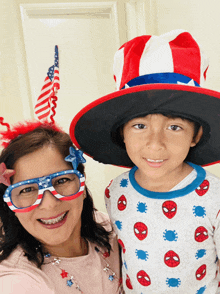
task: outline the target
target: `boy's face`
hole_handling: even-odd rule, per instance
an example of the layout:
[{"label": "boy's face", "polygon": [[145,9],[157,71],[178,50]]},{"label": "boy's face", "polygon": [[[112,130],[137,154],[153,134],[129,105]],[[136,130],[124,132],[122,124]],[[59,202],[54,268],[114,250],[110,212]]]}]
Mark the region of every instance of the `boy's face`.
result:
[{"label": "boy's face", "polygon": [[133,119],[126,123],[123,130],[123,135],[127,153],[133,163],[137,166],[144,177],[153,180],[160,179],[164,181],[173,173],[173,177],[179,177],[184,165],[184,161],[188,153],[190,148],[196,145],[202,136],[202,127],[200,127],[199,132],[194,139],[194,123],[180,118],[172,118],[164,116],[161,114],[150,114],[146,116]]}]

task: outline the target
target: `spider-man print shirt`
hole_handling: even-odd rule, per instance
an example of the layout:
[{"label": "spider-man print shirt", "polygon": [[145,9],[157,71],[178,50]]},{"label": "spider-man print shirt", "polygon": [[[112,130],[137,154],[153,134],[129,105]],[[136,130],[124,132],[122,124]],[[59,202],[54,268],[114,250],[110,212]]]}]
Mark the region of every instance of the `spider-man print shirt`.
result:
[{"label": "spider-man print shirt", "polygon": [[106,207],[118,236],[118,240],[122,253],[122,263],[123,283],[126,294],[153,294],[157,293],[164,294],[174,293],[187,294],[218,293],[218,255],[220,256],[220,179],[196,165],[190,164],[194,169],[194,177],[189,176],[185,179],[183,187],[175,189],[165,193],[153,192],[146,190],[139,186],[134,177],[137,166],[114,179],[105,190]]}]

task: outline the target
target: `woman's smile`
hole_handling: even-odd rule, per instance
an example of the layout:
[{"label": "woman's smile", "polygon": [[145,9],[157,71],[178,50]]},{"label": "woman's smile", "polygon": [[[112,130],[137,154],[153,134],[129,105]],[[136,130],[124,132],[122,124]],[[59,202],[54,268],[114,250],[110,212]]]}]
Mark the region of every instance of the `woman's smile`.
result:
[{"label": "woman's smile", "polygon": [[53,225],[61,222],[67,215],[68,211],[67,211],[63,213],[62,213],[55,217],[45,218],[41,218],[37,220],[39,221],[43,224],[48,225]]}]

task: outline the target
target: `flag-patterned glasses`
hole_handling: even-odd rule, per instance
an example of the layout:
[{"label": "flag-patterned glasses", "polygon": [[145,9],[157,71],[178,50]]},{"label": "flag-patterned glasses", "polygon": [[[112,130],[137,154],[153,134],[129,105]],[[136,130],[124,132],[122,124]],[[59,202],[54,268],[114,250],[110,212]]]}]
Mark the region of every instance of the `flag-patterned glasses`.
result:
[{"label": "flag-patterned glasses", "polygon": [[83,193],[85,186],[85,177],[77,170],[67,170],[55,173],[42,177],[27,180],[16,183],[12,185],[7,188],[3,197],[4,200],[12,211],[17,212],[27,212],[32,210],[38,206],[41,202],[45,191],[47,190],[51,192],[57,199],[68,201],[74,199],[78,197]]}]

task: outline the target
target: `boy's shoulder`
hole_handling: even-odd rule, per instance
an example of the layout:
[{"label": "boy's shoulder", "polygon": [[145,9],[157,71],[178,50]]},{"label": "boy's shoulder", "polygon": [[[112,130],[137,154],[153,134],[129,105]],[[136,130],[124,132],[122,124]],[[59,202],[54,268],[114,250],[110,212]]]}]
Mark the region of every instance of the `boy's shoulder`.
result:
[{"label": "boy's shoulder", "polygon": [[220,178],[214,174],[206,170],[206,180],[207,180],[211,181],[217,185],[219,185],[220,187]]},{"label": "boy's shoulder", "polygon": [[129,181],[129,177],[130,169],[122,173],[116,177],[112,180],[111,179],[110,184],[114,184],[120,182],[124,180],[124,182]]},{"label": "boy's shoulder", "polygon": [[108,199],[108,197],[109,191],[112,190],[118,189],[120,187],[127,187],[129,183],[129,175],[130,169],[128,170],[123,173],[122,173],[116,177],[111,180],[110,181],[107,187],[106,186],[105,194]]}]

